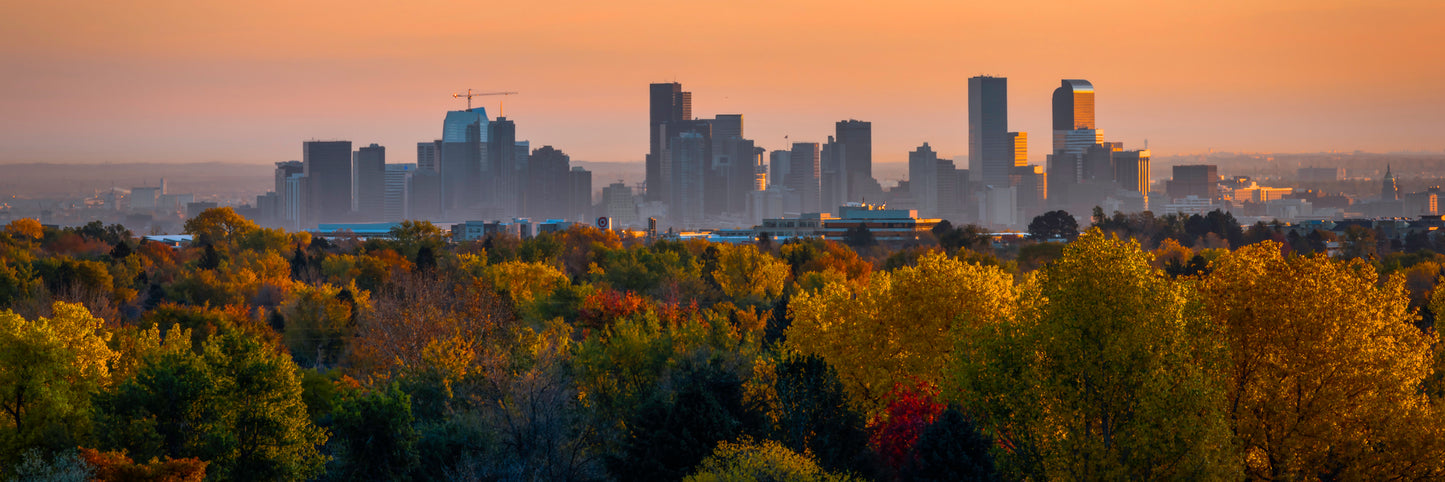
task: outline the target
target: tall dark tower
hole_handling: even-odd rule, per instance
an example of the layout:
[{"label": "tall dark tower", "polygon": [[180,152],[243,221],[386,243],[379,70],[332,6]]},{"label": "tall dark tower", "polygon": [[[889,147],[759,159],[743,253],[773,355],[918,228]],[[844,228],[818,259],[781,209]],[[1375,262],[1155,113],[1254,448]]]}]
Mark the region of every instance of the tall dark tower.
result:
[{"label": "tall dark tower", "polygon": [[663,157],[673,129],[668,126],[692,119],[691,106],[691,92],[682,92],[681,83],[650,83],[650,105],[649,128],[650,147],[646,159],[646,199],[650,201],[659,201],[667,199],[668,174],[664,166],[668,161]]},{"label": "tall dark tower", "polygon": [[309,217],[303,216],[307,221],[302,224],[308,228],[316,223],[331,223],[338,222],[346,218],[351,210],[352,152],[350,141],[308,141],[303,143],[303,170],[308,183]]},{"label": "tall dark tower", "polygon": [[969,79],[969,163],[971,173],[978,175],[982,184],[1008,187],[1010,170],[1014,165],[1013,139],[1008,134],[1007,89],[1007,79],[1002,77],[978,76]]},{"label": "tall dark tower", "polygon": [[851,120],[836,122],[836,142],[844,148],[841,154],[843,172],[846,173],[844,179],[847,195],[846,201],[859,201],[862,186],[872,182],[872,137],[871,122]]},{"label": "tall dark tower", "polygon": [[492,181],[492,204],[498,211],[498,216],[505,217],[520,216],[519,167],[517,160],[516,130],[515,123],[504,117],[499,117],[489,123],[488,128],[487,157],[488,172]]},{"label": "tall dark tower", "polygon": [[1382,190],[1381,199],[1385,201],[1394,201],[1399,200],[1399,189],[1395,178],[1392,173],[1389,165],[1387,163],[1387,170],[1382,183]]}]

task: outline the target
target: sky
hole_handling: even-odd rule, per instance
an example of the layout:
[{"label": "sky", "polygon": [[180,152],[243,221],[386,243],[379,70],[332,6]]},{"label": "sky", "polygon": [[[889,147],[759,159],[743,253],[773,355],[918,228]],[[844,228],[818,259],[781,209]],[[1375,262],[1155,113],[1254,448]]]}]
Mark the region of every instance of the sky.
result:
[{"label": "sky", "polygon": [[440,137],[444,112],[466,106],[450,94],[467,90],[519,92],[518,96],[477,98],[494,118],[502,108],[532,146],[553,145],[578,160],[640,163],[647,148],[647,83],[676,81],[693,94],[694,116],[744,113],[745,135],[768,149],[786,148],[786,142],[824,142],[839,119],[872,121],[875,162],[900,162],[923,141],[947,157],[967,154],[967,77],[981,75],[1008,77],[1010,130],[1029,132],[1030,161],[1041,164],[1050,145],[1049,97],[1061,79],[1086,78],[1096,86],[1097,121],[1106,138],[1133,150],[1147,142],[1156,156],[1214,151],[1275,152],[1445,150],[1445,3],[1438,0],[1219,0],[1208,2],[1073,0],[962,1],[740,0],[705,2],[633,0],[474,2],[435,1],[217,0],[40,1],[0,0],[0,162],[272,162],[299,158],[305,139],[336,139],[388,147],[388,162],[415,162],[415,143]]}]

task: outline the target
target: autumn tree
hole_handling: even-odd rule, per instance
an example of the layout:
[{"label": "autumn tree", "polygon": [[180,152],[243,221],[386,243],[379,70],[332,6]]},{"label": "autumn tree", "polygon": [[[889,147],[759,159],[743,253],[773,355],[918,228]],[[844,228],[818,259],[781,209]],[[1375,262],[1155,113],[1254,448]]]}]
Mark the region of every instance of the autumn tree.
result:
[{"label": "autumn tree", "polygon": [[951,364],[953,346],[939,341],[959,328],[1010,317],[1019,297],[1011,276],[997,267],[987,267],[951,259],[937,252],[920,257],[917,266],[901,268],[893,272],[873,273],[866,287],[857,287],[845,282],[831,282],[815,293],[801,292],[789,302],[793,323],[786,332],[786,348],[793,353],[819,356],[833,366],[856,407],[870,415],[882,408],[892,387],[899,382],[918,380],[938,383],[940,373]]},{"label": "autumn tree", "polygon": [[1217,375],[1224,361],[1218,331],[1201,312],[1188,284],[1173,281],[1150,265],[1150,256],[1135,243],[1109,238],[1095,227],[1066,247],[1062,257],[1043,267],[1025,283],[1019,316],[976,325],[958,337],[958,368],[950,388],[970,412],[979,414],[987,432],[1001,440],[1000,461],[1007,477],[1099,479],[1234,477],[1237,473],[1230,448],[1223,393]]},{"label": "autumn tree", "polygon": [[913,457],[913,448],[926,427],[930,426],[944,409],[944,404],[937,400],[937,387],[929,383],[904,384],[900,383],[895,386],[885,409],[870,420],[870,444],[881,457],[887,468],[895,472],[900,471]]},{"label": "autumn tree", "polygon": [[80,458],[94,469],[94,480],[110,482],[203,482],[208,462],[193,458],[173,459],[169,458],[153,459],[148,462],[136,462],[124,453],[113,451],[102,452],[94,449],[82,448],[79,453]]},{"label": "autumn tree", "polygon": [[718,444],[715,450],[697,466],[696,472],[682,479],[687,482],[770,481],[822,482],[848,482],[856,479],[844,474],[825,470],[809,457],[774,441],[754,441],[748,439],[735,442],[723,442]]},{"label": "autumn tree", "polygon": [[6,232],[12,236],[30,239],[31,240],[40,239],[44,234],[44,230],[42,224],[37,220],[33,218],[22,218],[11,221],[6,227]]},{"label": "autumn tree", "polygon": [[193,236],[198,240],[208,240],[213,243],[219,243],[224,246],[230,246],[259,228],[255,223],[236,213],[230,206],[207,209],[197,216],[186,221],[184,225],[184,232]]},{"label": "autumn tree", "polygon": [[1278,244],[1266,241],[1239,249],[1217,261],[1215,271],[1204,281],[1203,290],[1209,315],[1224,332],[1230,348],[1230,363],[1224,372],[1231,426],[1239,445],[1241,459],[1250,477],[1265,480],[1340,478],[1362,480],[1396,477],[1425,479],[1445,476],[1445,440],[1436,409],[1421,390],[1422,382],[1431,372],[1435,335],[1423,333],[1413,325],[1415,318],[1400,275],[1381,280],[1374,269],[1361,260],[1334,260],[1321,256],[1283,256]]},{"label": "autumn tree", "polygon": [[77,439],[88,434],[89,424],[88,414],[92,394],[108,383],[111,365],[119,355],[106,345],[110,335],[103,329],[103,320],[93,317],[82,305],[58,302],[52,306],[52,317],[27,320],[11,311],[0,313],[0,455],[0,462],[13,463],[23,448],[49,442],[51,449],[76,446]]}]

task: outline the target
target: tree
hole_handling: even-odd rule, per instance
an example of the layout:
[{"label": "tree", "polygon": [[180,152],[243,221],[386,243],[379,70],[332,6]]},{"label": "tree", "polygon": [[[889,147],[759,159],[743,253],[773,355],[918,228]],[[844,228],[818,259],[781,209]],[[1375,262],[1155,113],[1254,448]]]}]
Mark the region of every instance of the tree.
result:
[{"label": "tree", "polygon": [[53,317],[27,320],[11,311],[0,313],[0,455],[0,462],[16,462],[13,458],[24,448],[48,442],[52,449],[75,446],[79,436],[89,429],[88,414],[92,394],[108,382],[111,364],[119,355],[106,345],[110,337],[103,329],[103,321],[94,317],[80,304],[57,302],[52,305]]},{"label": "tree", "polygon": [[171,348],[147,357],[136,376],[125,381],[101,401],[96,416],[103,429],[106,448],[122,449],[141,457],[154,454],[174,458],[196,458],[208,461],[215,477],[224,480],[300,480],[318,476],[327,458],[318,451],[328,436],[308,419],[296,366],[287,356],[245,333],[229,331],[208,338],[201,352]]},{"label": "tree", "polygon": [[870,443],[879,454],[890,470],[899,471],[912,459],[915,445],[919,437],[926,427],[933,423],[944,408],[944,404],[937,401],[937,387],[929,383],[919,383],[912,386],[900,383],[895,386],[890,400],[885,410],[874,417],[870,424],[871,433]]},{"label": "tree", "polygon": [[1202,289],[1209,316],[1223,329],[1230,349],[1230,362],[1224,373],[1230,420],[1248,476],[1265,480],[1331,478],[1363,480],[1391,477],[1427,479],[1445,476],[1445,438],[1436,411],[1420,387],[1432,368],[1434,336],[1417,330],[1402,276],[1391,276],[1382,282],[1374,269],[1361,259],[1337,260],[1318,255],[1285,257],[1274,241],[1247,246],[1217,260],[1214,272],[1205,279]]},{"label": "tree", "polygon": [[1000,479],[991,452],[993,441],[979,431],[978,427],[956,406],[950,406],[919,434],[909,459],[901,471],[901,480],[910,482],[981,481],[996,481]]},{"label": "tree", "polygon": [[37,220],[33,218],[22,218],[11,221],[6,228],[6,232],[16,237],[21,237],[28,238],[32,240],[39,239],[44,235],[43,225]]},{"label": "tree", "polygon": [[147,463],[137,463],[125,454],[120,452],[103,452],[93,449],[81,448],[79,457],[94,469],[94,480],[105,481],[148,482],[203,482],[208,463],[195,458],[173,459],[167,458],[151,460]]},{"label": "tree", "polygon": [[1030,238],[1038,240],[1053,239],[1061,239],[1072,240],[1078,236],[1078,224],[1071,214],[1061,210],[1047,212],[1034,218],[1027,227]]},{"label": "tree", "polygon": [[687,366],[678,374],[676,392],[657,391],[642,404],[627,424],[628,430],[619,454],[609,458],[608,463],[614,475],[623,480],[678,480],[711,453],[718,441],[728,441],[757,430],[758,414],[745,407],[741,381],[737,375],[713,360],[699,365]]},{"label": "tree", "polygon": [[238,214],[230,207],[208,208],[197,216],[188,220],[184,224],[184,232],[193,236],[197,239],[209,239],[224,246],[231,246],[243,237],[260,228],[255,223]]},{"label": "tree", "polygon": [[335,412],[332,427],[332,441],[337,444],[336,466],[329,475],[348,480],[403,480],[420,461],[416,446],[419,435],[413,424],[410,397],[399,389],[396,384],[390,384],[385,389],[344,399]]},{"label": "tree", "polygon": [[789,301],[792,323],[786,332],[786,348],[790,353],[819,356],[835,368],[855,407],[871,416],[882,408],[892,387],[899,382],[927,381],[938,384],[942,371],[952,363],[953,345],[940,342],[940,337],[949,336],[962,327],[1010,317],[1017,304],[1018,294],[1012,276],[997,267],[967,263],[935,252],[920,256],[917,266],[872,274],[866,286],[860,287],[845,281],[831,281],[816,292],[802,291]]},{"label": "tree", "polygon": [[1200,311],[1189,284],[1174,281],[1150,265],[1150,256],[1135,243],[1107,237],[1095,227],[1065,248],[1063,256],[1036,272],[1024,285],[1019,315],[977,325],[957,337],[959,352],[951,389],[1001,443],[1000,461],[1006,477],[1098,479],[1211,478],[1237,476],[1225,417],[1224,394],[1217,376],[1225,360],[1218,331]]},{"label": "tree", "polygon": [[864,471],[868,468],[867,451],[867,438],[862,417],[849,407],[847,395],[834,370],[820,356],[790,357],[777,365],[774,386],[778,405],[776,435],[781,442],[794,451],[812,454],[825,469],[838,471]]},{"label": "tree", "polygon": [[773,481],[818,482],[844,482],[855,480],[848,476],[826,471],[810,458],[773,441],[754,442],[749,439],[734,443],[724,441],[705,459],[698,466],[696,472],[682,479],[687,482]]},{"label": "tree", "polygon": [[716,268],[710,273],[725,297],[739,306],[760,308],[769,307],[781,297],[788,277],[788,268],[787,264],[752,245],[724,246],[719,256]]}]

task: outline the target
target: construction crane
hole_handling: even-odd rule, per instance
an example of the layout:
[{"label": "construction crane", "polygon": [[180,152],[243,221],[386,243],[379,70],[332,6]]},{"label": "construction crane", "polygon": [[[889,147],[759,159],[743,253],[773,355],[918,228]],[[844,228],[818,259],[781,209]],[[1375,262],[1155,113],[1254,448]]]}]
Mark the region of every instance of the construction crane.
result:
[{"label": "construction crane", "polygon": [[465,94],[459,93],[454,93],[452,98],[461,98],[465,97],[467,100],[467,109],[472,110],[472,105],[471,101],[472,97],[503,95],[514,95],[519,93],[517,92],[474,92],[469,88]]}]

